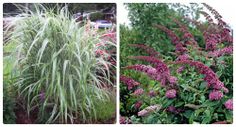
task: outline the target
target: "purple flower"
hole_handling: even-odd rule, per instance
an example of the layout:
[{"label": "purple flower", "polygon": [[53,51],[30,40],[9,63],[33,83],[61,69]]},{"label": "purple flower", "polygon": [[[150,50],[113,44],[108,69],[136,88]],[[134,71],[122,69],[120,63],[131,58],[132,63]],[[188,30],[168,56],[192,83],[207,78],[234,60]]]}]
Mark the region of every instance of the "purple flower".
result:
[{"label": "purple flower", "polygon": [[126,118],[121,116],[120,117],[120,124],[125,124],[126,122]]},{"label": "purple flower", "polygon": [[159,72],[154,68],[153,67],[140,64],[135,65],[127,66],[126,69],[131,69],[142,72],[146,73],[148,76],[155,80],[159,81],[161,78],[161,76]]},{"label": "purple flower", "polygon": [[233,54],[233,46],[229,46],[227,47],[226,47],[222,49],[217,50],[209,52],[209,56],[214,57],[220,57],[220,56]]},{"label": "purple flower", "polygon": [[167,109],[168,112],[175,113],[176,112],[176,108],[173,106],[169,106]]},{"label": "purple flower", "polygon": [[230,91],[225,87],[222,88],[225,93],[228,93]]},{"label": "purple flower", "polygon": [[120,77],[120,81],[125,84],[127,85],[128,89],[129,90],[130,90],[139,85],[141,84],[138,82],[137,82],[131,78],[121,75]]},{"label": "purple flower", "polygon": [[187,54],[182,54],[184,55],[179,55],[177,59],[175,60],[179,61],[188,60],[190,56]]},{"label": "purple flower", "polygon": [[232,43],[233,42],[233,38],[231,34],[230,35],[231,32],[232,31],[227,28],[223,28],[220,34],[221,36],[221,42],[228,42]]},{"label": "purple flower", "polygon": [[185,32],[182,38],[184,39],[193,38],[193,36],[190,32],[186,32],[186,34]]},{"label": "purple flower", "polygon": [[136,108],[134,109],[139,109],[142,105],[142,101],[137,101],[134,106]]},{"label": "purple flower", "polygon": [[121,125],[122,124],[130,124],[131,122],[132,121],[128,118],[121,116],[120,117],[120,121],[119,119]]},{"label": "purple flower", "polygon": [[[154,70],[151,66],[141,65],[139,65],[127,66],[126,69],[134,69],[134,70],[143,72],[147,74],[147,75],[155,80],[160,81],[162,86],[165,86],[168,80],[171,79],[170,76],[170,71],[168,67],[165,63],[160,60],[156,59],[158,58],[147,56],[134,56],[129,58],[135,59],[144,60],[148,62],[149,62],[155,66]],[[171,82],[170,80],[169,82]]]},{"label": "purple flower", "polygon": [[141,88],[137,89],[136,89],[133,94],[133,95],[138,96],[142,95],[144,92],[145,91]]},{"label": "purple flower", "polygon": [[187,50],[182,43],[179,43],[175,45],[175,50],[177,53],[181,53],[181,54],[186,52]]},{"label": "purple flower", "polygon": [[218,34],[210,34],[207,32],[204,33],[204,37],[206,44],[206,48],[205,46],[206,50],[208,50],[212,51],[216,49],[217,42],[218,44],[220,41],[220,35]]},{"label": "purple flower", "polygon": [[146,56],[133,56],[128,58],[142,60],[149,62],[154,65],[156,70],[160,73],[168,73],[169,74],[170,73],[169,69],[165,63],[158,59],[154,57]]},{"label": "purple flower", "polygon": [[210,92],[209,97],[210,100],[219,100],[223,97],[223,93],[221,91],[213,90],[214,91]]},{"label": "purple flower", "polygon": [[170,84],[176,84],[177,80],[177,78],[173,76],[170,76],[169,79]]},{"label": "purple flower", "polygon": [[170,99],[175,98],[177,93],[175,89],[170,89],[172,90],[167,90],[165,96]]},{"label": "purple flower", "polygon": [[185,66],[182,66],[177,69],[177,73],[182,73],[185,68]]},{"label": "purple flower", "polygon": [[233,110],[233,99],[231,99],[227,100],[224,104],[224,106],[227,108],[225,109],[232,110]]},{"label": "purple flower", "polygon": [[149,96],[151,97],[155,97],[156,96],[156,92],[154,90],[150,90],[152,91],[149,91]]}]

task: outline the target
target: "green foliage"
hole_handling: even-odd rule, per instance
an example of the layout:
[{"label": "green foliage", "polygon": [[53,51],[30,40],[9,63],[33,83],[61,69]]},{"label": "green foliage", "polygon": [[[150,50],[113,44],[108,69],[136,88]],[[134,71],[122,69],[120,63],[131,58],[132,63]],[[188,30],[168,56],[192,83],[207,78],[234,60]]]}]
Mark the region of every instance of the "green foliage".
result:
[{"label": "green foliage", "polygon": [[100,20],[98,19],[103,19],[104,15],[103,13],[99,12],[97,13],[95,13],[90,16],[90,20],[93,21]]},{"label": "green foliage", "polygon": [[3,87],[3,123],[8,124],[14,124],[16,119],[15,113],[14,111],[16,103],[15,100],[15,92],[13,88],[9,86],[13,83],[9,80],[4,80]]},{"label": "green foliage", "polygon": [[166,17],[170,17],[170,16],[174,18],[178,17],[177,13],[166,4],[158,4],[138,3],[133,3],[131,4],[126,4],[127,7],[129,11],[129,18],[131,22],[133,29],[138,32],[141,37],[136,38],[132,38],[138,40],[134,43],[140,43],[148,45],[151,47],[162,53],[166,54],[173,49],[173,47],[170,42],[167,36],[163,34],[162,35],[163,31],[158,30],[152,25],[156,24],[160,24],[166,26],[172,27],[176,26],[172,24],[168,24],[171,22],[171,19]]},{"label": "green foliage", "polygon": [[[96,114],[100,114],[98,115],[97,116],[97,120],[101,121],[108,120],[114,116],[116,111],[116,105],[113,104],[116,102],[116,98],[113,96],[114,97],[110,97],[110,99],[103,103],[99,102],[95,104],[97,108],[96,109]],[[92,117],[96,118],[95,116]]]}]

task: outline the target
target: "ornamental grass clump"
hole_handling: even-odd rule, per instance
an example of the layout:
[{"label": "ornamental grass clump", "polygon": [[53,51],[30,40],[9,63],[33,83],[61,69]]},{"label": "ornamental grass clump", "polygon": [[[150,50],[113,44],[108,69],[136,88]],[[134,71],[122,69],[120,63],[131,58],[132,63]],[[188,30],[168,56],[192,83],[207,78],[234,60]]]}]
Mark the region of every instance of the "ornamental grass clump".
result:
[{"label": "ornamental grass clump", "polygon": [[[106,57],[96,55],[96,51],[105,49],[105,46],[96,46],[96,44],[102,41],[102,34],[98,32],[94,34],[93,28],[87,30],[86,28],[89,24],[85,26],[73,19],[66,7],[58,9],[48,9],[41,5],[35,5],[35,12],[28,10],[26,14],[21,14],[19,19],[13,22],[14,24],[14,30],[9,41],[18,45],[16,50],[17,58],[15,61],[15,69],[19,72],[18,76],[19,78],[15,85],[17,86],[19,95],[26,105],[25,106],[29,115],[32,110],[39,109],[39,115],[38,120],[45,119],[46,113],[50,116],[46,119],[46,123],[72,123],[76,122],[83,123],[91,122],[96,119],[101,115],[97,109],[101,106],[105,106],[106,103],[111,101],[112,95],[110,88],[113,88],[114,84],[110,78],[115,78],[111,75],[109,66],[116,67],[108,61]],[[107,40],[102,42],[106,45],[109,45],[115,47],[115,43]]]}]

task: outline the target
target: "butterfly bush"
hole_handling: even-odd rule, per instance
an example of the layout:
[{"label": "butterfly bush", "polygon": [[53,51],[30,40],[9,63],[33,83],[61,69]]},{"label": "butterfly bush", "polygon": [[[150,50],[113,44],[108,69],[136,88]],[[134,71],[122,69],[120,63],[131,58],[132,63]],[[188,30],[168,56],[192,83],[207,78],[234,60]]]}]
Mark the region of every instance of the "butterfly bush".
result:
[{"label": "butterfly bush", "polygon": [[150,66],[143,65],[139,65],[129,66],[125,68],[128,69],[134,69],[134,70],[143,72],[150,76],[152,78],[158,81],[160,81],[162,86],[165,86],[167,83],[174,84],[176,83],[177,79],[170,75],[170,71],[168,67],[165,63],[158,59],[154,57],[148,56],[131,56],[133,57],[128,57],[132,59],[143,60],[149,62],[152,64],[153,64],[154,68],[153,68]]},{"label": "butterfly bush", "polygon": [[131,78],[121,75],[120,77],[120,81],[124,83],[126,85],[127,85],[128,90],[130,90],[134,88],[135,87],[140,85],[140,83]]},{"label": "butterfly bush", "polygon": [[156,69],[150,66],[139,64],[135,65],[127,66],[126,69],[132,69],[136,71],[144,72],[145,73],[150,77],[153,79],[158,81],[161,80],[161,74],[159,73],[158,72]]},{"label": "butterfly bush", "polygon": [[225,88],[223,83],[220,81],[218,77],[209,67],[198,61],[187,60],[175,62],[177,64],[189,64],[191,66],[197,67],[196,68],[199,72],[200,73],[205,75],[204,80],[208,83],[208,87],[213,87],[211,88],[217,89],[219,90],[224,88],[226,92],[226,88]]},{"label": "butterfly bush", "polygon": [[[135,90],[128,89],[129,93],[126,97],[126,102],[121,107],[127,110],[127,117],[131,119],[132,123],[199,123],[232,123],[232,113],[233,107],[231,74],[228,69],[232,69],[233,40],[232,33],[232,29],[222,20],[222,16],[215,10],[207,4],[202,4],[212,13],[210,14],[204,11],[198,11],[207,19],[206,23],[199,22],[188,17],[183,17],[180,21],[176,18],[171,18],[175,25],[173,26],[166,26],[158,24],[155,24],[155,30],[161,30],[168,36],[169,40],[174,47],[174,49],[167,53],[161,54],[165,51],[154,49],[161,49],[157,43],[158,47],[150,47],[145,44],[130,44],[128,45],[134,48],[138,48],[149,56],[141,56],[137,55],[131,56],[127,56],[127,58],[133,60],[126,65],[128,66],[122,67],[122,71],[127,72],[124,74],[132,75],[141,82]],[[198,35],[194,35],[196,29],[202,32]],[[134,64],[134,60],[138,60],[139,64]],[[200,35],[203,39],[198,39]],[[141,72],[141,75],[135,75]],[[165,54],[170,54],[169,56]]]}]

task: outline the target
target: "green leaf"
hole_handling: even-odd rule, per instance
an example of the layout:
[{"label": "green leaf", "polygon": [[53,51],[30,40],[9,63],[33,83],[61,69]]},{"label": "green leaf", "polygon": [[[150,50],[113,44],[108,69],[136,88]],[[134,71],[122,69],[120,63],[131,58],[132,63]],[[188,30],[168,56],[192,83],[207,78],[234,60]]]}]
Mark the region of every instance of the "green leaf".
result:
[{"label": "green leaf", "polygon": [[220,102],[221,101],[212,101],[208,100],[201,105],[204,107],[209,107],[218,105]]},{"label": "green leaf", "polygon": [[204,124],[206,124],[210,122],[211,120],[211,114],[210,110],[206,109],[208,110],[205,110],[204,115],[205,113],[204,118],[202,122]]}]

